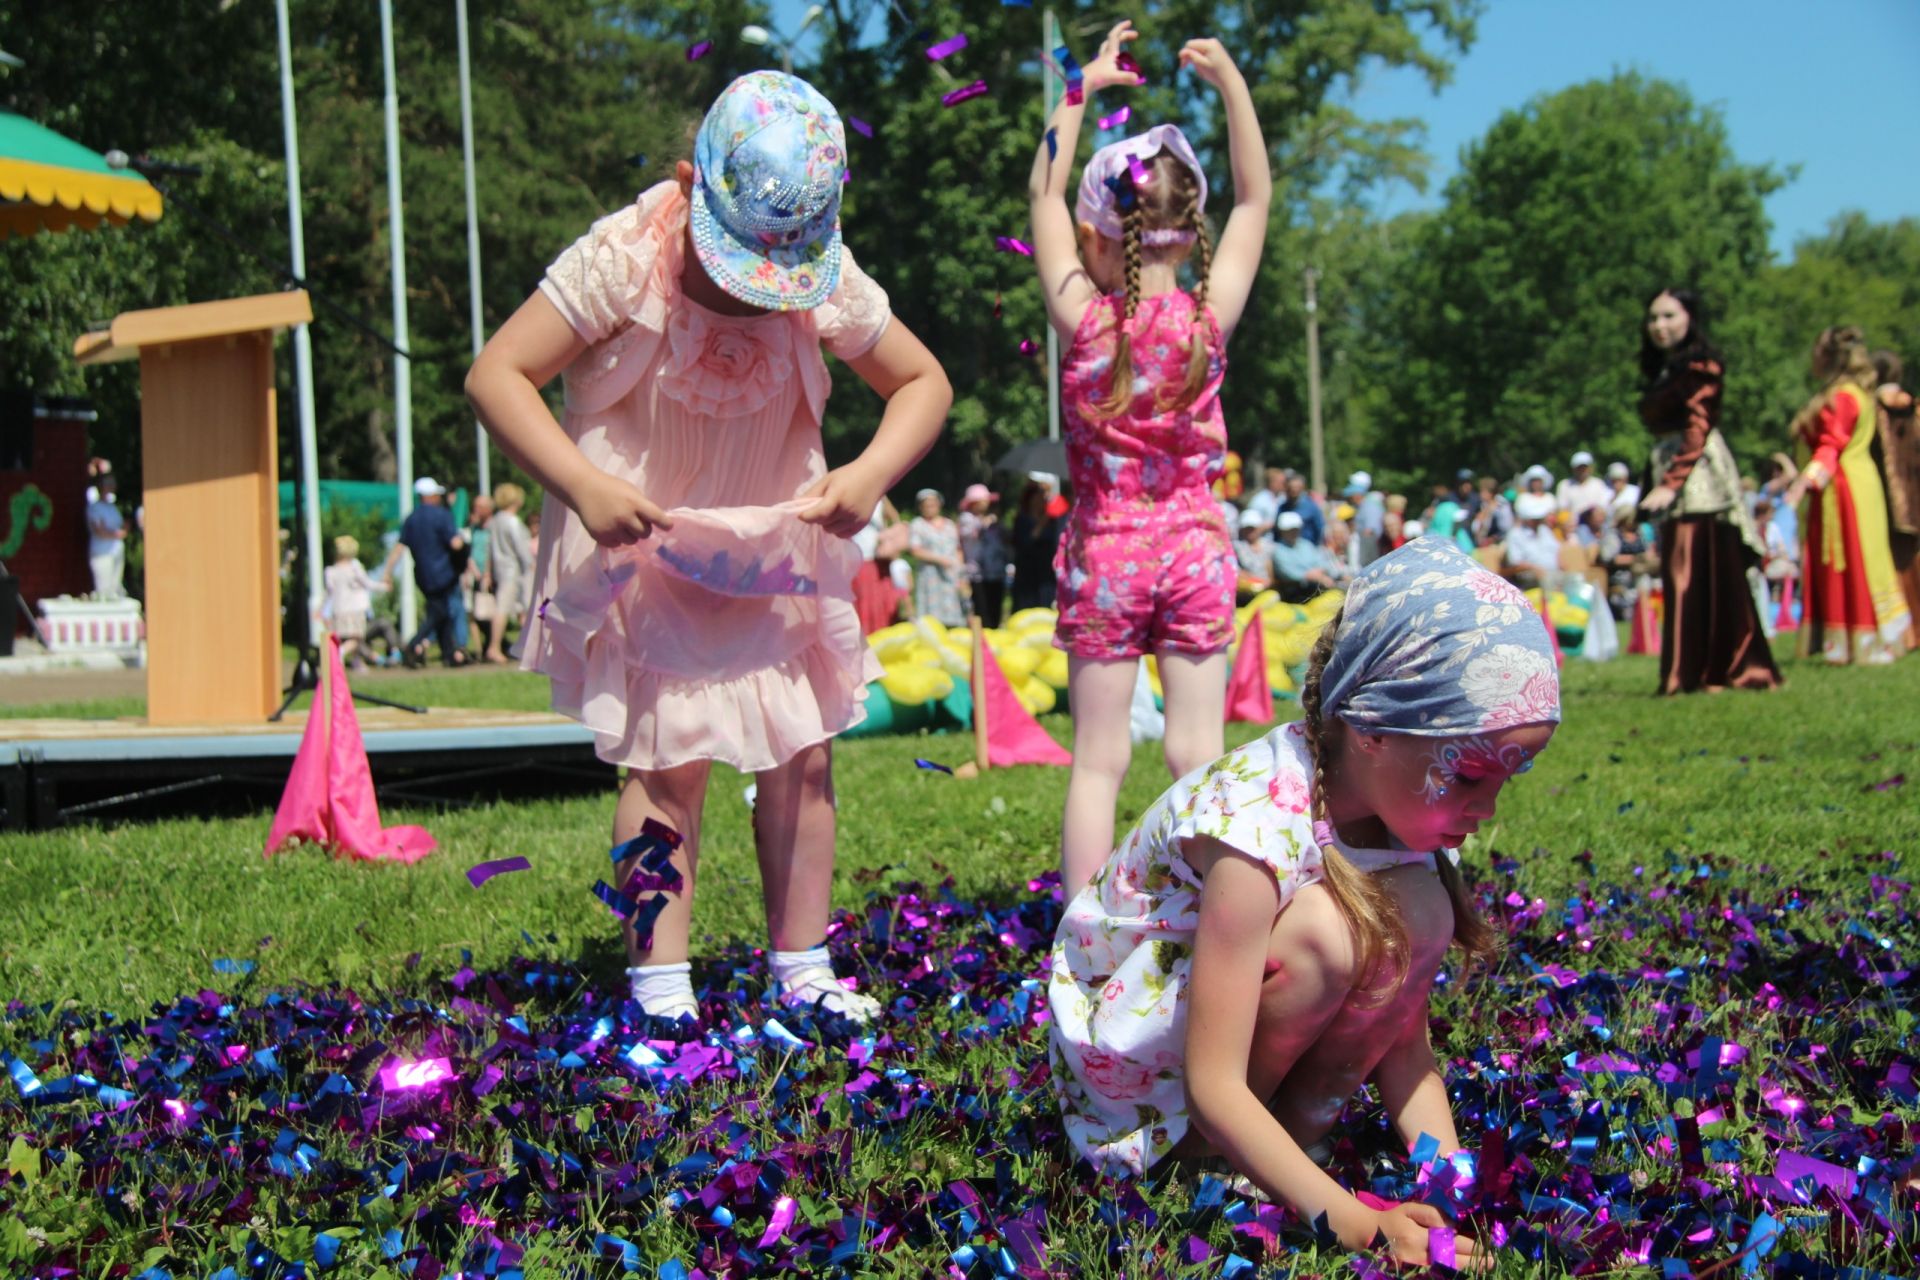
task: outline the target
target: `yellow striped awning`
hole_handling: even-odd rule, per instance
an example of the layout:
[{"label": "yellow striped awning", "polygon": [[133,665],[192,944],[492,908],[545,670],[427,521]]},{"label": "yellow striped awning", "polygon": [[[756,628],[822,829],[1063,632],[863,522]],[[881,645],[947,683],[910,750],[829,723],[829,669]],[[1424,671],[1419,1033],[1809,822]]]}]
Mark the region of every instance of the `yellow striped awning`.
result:
[{"label": "yellow striped awning", "polygon": [[74,227],[93,228],[105,221],[120,225],[137,218],[155,223],[163,214],[162,194],[138,173],[113,169],[99,154],[16,114],[0,111],[0,239]]}]

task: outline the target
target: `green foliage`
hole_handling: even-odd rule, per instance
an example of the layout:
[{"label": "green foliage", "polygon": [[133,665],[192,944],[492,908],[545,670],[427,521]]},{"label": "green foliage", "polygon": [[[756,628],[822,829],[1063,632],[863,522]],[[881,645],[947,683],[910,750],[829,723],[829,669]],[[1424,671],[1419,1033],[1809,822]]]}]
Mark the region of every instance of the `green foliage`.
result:
[{"label": "green foliage", "polygon": [[1647,437],[1635,414],[1640,316],[1646,299],[1663,285],[1688,283],[1702,290],[1717,312],[1712,332],[1731,358],[1727,419],[1737,425],[1753,417],[1755,381],[1744,374],[1759,343],[1754,286],[1769,260],[1763,198],[1783,180],[1770,169],[1737,161],[1718,112],[1696,106],[1681,86],[1625,74],[1548,95],[1501,117],[1480,142],[1468,148],[1440,212],[1420,222],[1406,242],[1384,326],[1390,336],[1377,353],[1379,380],[1390,389],[1395,419],[1377,451],[1381,461],[1441,476],[1464,459],[1507,475],[1542,457],[1551,462],[1582,446],[1625,458],[1645,456]]}]

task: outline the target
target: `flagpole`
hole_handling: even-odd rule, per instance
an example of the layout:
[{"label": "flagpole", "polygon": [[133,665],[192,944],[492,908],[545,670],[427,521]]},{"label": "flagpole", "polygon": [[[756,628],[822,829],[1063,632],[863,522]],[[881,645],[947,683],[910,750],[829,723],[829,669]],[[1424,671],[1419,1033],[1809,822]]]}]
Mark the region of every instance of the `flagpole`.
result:
[{"label": "flagpole", "polygon": [[[322,559],[317,468],[317,434],[309,324],[294,325],[295,386],[298,416],[308,593],[307,606],[308,636],[322,608],[324,563]],[[304,281],[306,272],[297,128],[287,0],[276,0],[276,10],[290,243],[291,270],[295,278]]]},{"label": "flagpole", "polygon": [[[410,357],[404,354],[410,347],[407,303],[397,98],[392,19],[392,0],[380,0],[380,10],[384,83],[384,105],[392,287],[393,341],[395,346],[394,381],[398,499],[402,523],[412,509],[413,472]],[[410,641],[417,627],[417,604],[411,572],[400,582],[401,629]]]},{"label": "flagpole", "polygon": [[[477,359],[484,343],[481,275],[474,153],[467,0],[456,0],[456,9],[468,252],[471,340],[473,353]],[[482,494],[491,493],[489,438],[483,425],[476,420],[477,490]]]}]

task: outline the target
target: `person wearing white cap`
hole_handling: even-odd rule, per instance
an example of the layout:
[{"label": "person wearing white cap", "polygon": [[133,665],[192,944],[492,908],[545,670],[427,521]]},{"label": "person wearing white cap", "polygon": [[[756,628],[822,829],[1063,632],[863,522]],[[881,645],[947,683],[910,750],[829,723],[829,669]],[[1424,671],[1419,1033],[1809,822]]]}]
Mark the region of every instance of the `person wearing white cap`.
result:
[{"label": "person wearing white cap", "polygon": [[1550,496],[1549,491],[1553,484],[1553,476],[1544,465],[1533,464],[1523,472],[1520,479],[1522,492]]},{"label": "person wearing white cap", "polygon": [[1334,587],[1334,580],[1327,567],[1325,549],[1307,541],[1302,535],[1303,520],[1297,512],[1281,512],[1276,521],[1276,538],[1271,551],[1275,587],[1283,600],[1292,603],[1303,603]]},{"label": "person wearing white cap", "polygon": [[1555,501],[1548,494],[1528,492],[1518,496],[1514,505],[1518,523],[1507,535],[1503,544],[1503,574],[1517,585],[1525,588],[1546,586],[1558,571],[1560,542],[1547,523],[1555,512]]},{"label": "person wearing white cap", "polygon": [[1371,473],[1359,470],[1352,473],[1342,492],[1344,498],[1356,508],[1352,522],[1354,557],[1357,562],[1356,567],[1365,567],[1381,554],[1387,514],[1384,495],[1373,489]]},{"label": "person wearing white cap", "polygon": [[1265,590],[1271,583],[1273,571],[1270,556],[1270,540],[1267,535],[1267,527],[1259,512],[1250,508],[1237,513],[1236,524],[1238,534],[1234,546],[1239,573],[1238,586],[1242,592]]},{"label": "person wearing white cap", "polygon": [[1610,514],[1615,514],[1623,504],[1637,509],[1641,495],[1641,487],[1631,482],[1631,469],[1624,461],[1615,461],[1609,465],[1606,472],[1610,493],[1607,505]]},{"label": "person wearing white cap", "polygon": [[416,478],[413,488],[418,501],[402,525],[399,539],[389,554],[384,571],[389,576],[404,552],[411,555],[415,583],[427,605],[419,630],[408,640],[404,652],[409,666],[425,665],[429,638],[438,644],[442,661],[450,666],[465,666],[471,660],[457,639],[466,629],[465,607],[458,586],[467,539],[456,526],[445,504],[446,489],[430,476]]},{"label": "person wearing white cap", "polygon": [[1570,477],[1561,481],[1556,492],[1557,507],[1569,515],[1577,525],[1589,508],[1598,507],[1604,511],[1612,497],[1612,492],[1606,482],[1593,474],[1594,459],[1592,453],[1582,450],[1574,454],[1570,461],[1572,472]]}]

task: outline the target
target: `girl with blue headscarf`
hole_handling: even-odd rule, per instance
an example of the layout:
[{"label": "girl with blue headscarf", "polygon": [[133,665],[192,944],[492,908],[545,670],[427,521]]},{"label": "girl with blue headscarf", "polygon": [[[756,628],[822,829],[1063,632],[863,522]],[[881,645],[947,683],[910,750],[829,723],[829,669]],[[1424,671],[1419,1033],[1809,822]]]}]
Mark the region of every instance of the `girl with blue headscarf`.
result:
[{"label": "girl with blue headscarf", "polygon": [[[1420,537],[1363,570],[1314,649],[1302,695],[1304,716],[1186,776],[1153,805],[1064,914],[1050,958],[1050,1054],[1066,1130],[1077,1151],[1105,1173],[1140,1174],[1166,1156],[1222,1155],[1260,1192],[1360,1249],[1384,1232],[1401,1262],[1428,1265],[1428,1229],[1444,1223],[1423,1203],[1369,1209],[1325,1173],[1333,1124],[1350,1097],[1370,1079],[1410,1149],[1425,1134],[1446,1154],[1461,1146],[1428,1035],[1427,1005],[1436,971],[1450,941],[1475,958],[1491,954],[1496,940],[1460,878],[1457,847],[1489,819],[1505,782],[1528,769],[1561,718],[1552,641],[1523,595],[1445,538]],[[1458,1256],[1471,1259],[1480,1251],[1462,1237]]]}]

